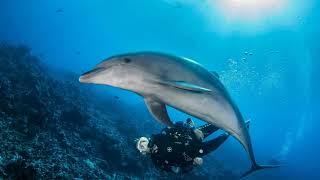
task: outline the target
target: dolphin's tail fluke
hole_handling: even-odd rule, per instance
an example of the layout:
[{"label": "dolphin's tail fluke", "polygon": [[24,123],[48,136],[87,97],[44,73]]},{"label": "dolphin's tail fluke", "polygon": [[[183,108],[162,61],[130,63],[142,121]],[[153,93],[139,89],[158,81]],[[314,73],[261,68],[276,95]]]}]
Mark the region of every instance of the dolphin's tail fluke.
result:
[{"label": "dolphin's tail fluke", "polygon": [[256,164],[252,165],[251,169],[246,172],[240,176],[241,178],[245,177],[254,172],[260,170],[268,168],[277,168],[281,166],[279,165],[261,165]]}]

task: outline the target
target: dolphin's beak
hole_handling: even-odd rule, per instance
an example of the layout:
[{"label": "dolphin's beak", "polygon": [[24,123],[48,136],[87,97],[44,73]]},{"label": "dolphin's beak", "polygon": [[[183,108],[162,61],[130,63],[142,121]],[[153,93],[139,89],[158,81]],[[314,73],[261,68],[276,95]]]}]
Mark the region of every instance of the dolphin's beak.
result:
[{"label": "dolphin's beak", "polygon": [[102,67],[98,67],[85,73],[80,76],[79,81],[83,83],[91,83],[93,78],[95,77],[101,72],[105,70],[107,68]]}]

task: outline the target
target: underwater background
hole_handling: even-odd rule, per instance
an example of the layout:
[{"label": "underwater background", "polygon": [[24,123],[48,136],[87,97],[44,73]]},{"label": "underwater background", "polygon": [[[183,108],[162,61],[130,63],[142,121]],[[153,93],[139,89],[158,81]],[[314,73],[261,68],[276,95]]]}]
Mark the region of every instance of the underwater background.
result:
[{"label": "underwater background", "polygon": [[[239,175],[250,167],[249,159],[242,147],[235,139],[230,138],[222,147],[204,158],[204,165],[195,169],[191,173],[180,176],[160,172],[153,168],[150,158],[141,156],[135,149],[135,138],[159,132],[163,126],[156,122],[147,111],[142,98],[132,93],[111,87],[79,84],[78,79],[79,75],[93,67],[107,57],[122,53],[140,51],[158,51],[194,59],[208,69],[216,71],[234,99],[246,119],[251,119],[250,132],[256,157],[261,164],[283,164],[282,168],[259,171],[245,179],[320,179],[319,103],[320,51],[320,3],[315,0],[300,1],[296,0],[119,0],[57,0],[53,1],[33,0],[0,0],[0,179],[196,179],[239,179]],[[170,108],[170,117],[176,121],[185,119],[189,116]],[[202,121],[197,120],[196,125],[202,125]]]}]

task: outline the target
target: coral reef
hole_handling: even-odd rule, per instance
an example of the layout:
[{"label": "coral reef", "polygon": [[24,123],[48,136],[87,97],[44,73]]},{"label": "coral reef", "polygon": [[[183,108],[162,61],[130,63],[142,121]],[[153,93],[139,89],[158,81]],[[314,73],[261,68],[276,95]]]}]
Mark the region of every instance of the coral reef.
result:
[{"label": "coral reef", "polygon": [[[221,164],[214,160],[213,166],[199,168],[191,173],[182,177],[156,171],[149,159],[140,155],[135,149],[133,139],[144,133],[139,131],[138,123],[127,122],[131,115],[124,110],[128,105],[115,104],[111,102],[120,99],[113,96],[101,97],[90,89],[79,84],[77,80],[78,75],[66,72],[64,78],[57,79],[49,73],[50,69],[37,58],[31,54],[29,48],[25,46],[14,46],[3,43],[0,47],[0,149],[0,178],[9,179],[177,179],[181,178],[188,179],[232,179],[236,177],[231,172],[224,169]],[[159,129],[152,120],[146,120],[143,125],[149,127],[155,132]]]}]

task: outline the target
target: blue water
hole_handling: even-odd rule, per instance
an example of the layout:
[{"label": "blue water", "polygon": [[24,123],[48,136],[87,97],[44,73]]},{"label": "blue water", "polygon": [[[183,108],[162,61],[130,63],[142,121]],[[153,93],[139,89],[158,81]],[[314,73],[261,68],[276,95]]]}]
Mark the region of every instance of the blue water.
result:
[{"label": "blue water", "polygon": [[[94,1],[74,0],[65,1],[61,0],[52,1],[34,0],[26,1],[20,0],[0,0],[0,41],[16,44],[25,44],[31,47],[33,53],[38,56],[51,67],[60,68],[80,74],[89,69],[106,57],[120,53],[148,50],[165,52],[194,59],[210,70],[217,71],[246,119],[252,119],[250,132],[256,156],[259,162],[268,163],[273,159],[285,165],[277,170],[267,170],[252,175],[247,179],[320,179],[320,145],[318,137],[319,117],[319,100],[320,34],[319,18],[320,4],[314,0],[305,1],[291,0],[268,1],[272,4],[256,1],[260,6],[253,7],[254,0],[219,0],[215,1],[205,0],[97,0]],[[249,160],[240,144],[234,140],[230,140],[213,155],[227,166],[239,173],[249,169]],[[142,99],[131,93],[108,87],[96,87],[100,90],[122,96],[126,103],[135,105],[139,108],[145,109]],[[179,120],[187,116],[170,108],[170,117]]]}]

